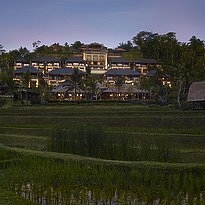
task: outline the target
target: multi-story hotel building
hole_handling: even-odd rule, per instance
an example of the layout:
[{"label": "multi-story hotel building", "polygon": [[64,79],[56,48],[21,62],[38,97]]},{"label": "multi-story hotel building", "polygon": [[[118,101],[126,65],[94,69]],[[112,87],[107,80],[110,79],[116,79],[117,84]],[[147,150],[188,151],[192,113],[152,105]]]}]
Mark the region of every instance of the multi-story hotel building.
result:
[{"label": "multi-story hotel building", "polygon": [[134,61],[134,67],[140,71],[142,73],[140,74],[146,75],[149,71],[149,67],[157,66],[159,65],[155,59],[150,59],[142,58],[144,59],[139,59]]},{"label": "multi-story hotel building", "polygon": [[60,68],[61,66],[61,60],[57,58],[53,57],[37,57],[32,59],[30,65],[40,70],[45,74],[53,70],[53,69]]},{"label": "multi-story hotel building", "polygon": [[87,65],[88,66],[89,66],[91,70],[91,74],[104,74],[108,68],[108,60],[107,62],[108,56],[108,52],[107,48],[103,45],[98,43],[91,43],[84,48],[83,53],[83,59],[86,61]]},{"label": "multi-story hotel building", "polygon": [[[24,81],[28,81],[28,87],[38,87],[39,85],[39,81],[42,77],[42,72],[37,69],[31,66],[25,66],[15,70],[13,74],[13,80],[20,83],[20,84],[24,84]],[[27,78],[29,79],[25,79],[26,74],[28,74]]]},{"label": "multi-story hotel building", "polygon": [[74,57],[67,59],[65,62],[65,67],[68,68],[76,68],[80,70],[85,72],[86,70],[86,61],[82,59],[84,58],[79,57]]},{"label": "multi-story hotel building", "polygon": [[21,58],[17,59],[14,63],[14,70],[27,66],[30,66],[30,61],[24,58]]},{"label": "multi-story hotel building", "polygon": [[111,69],[130,69],[130,62],[124,58],[120,57],[116,58],[114,58],[109,61],[109,65],[108,68]]}]

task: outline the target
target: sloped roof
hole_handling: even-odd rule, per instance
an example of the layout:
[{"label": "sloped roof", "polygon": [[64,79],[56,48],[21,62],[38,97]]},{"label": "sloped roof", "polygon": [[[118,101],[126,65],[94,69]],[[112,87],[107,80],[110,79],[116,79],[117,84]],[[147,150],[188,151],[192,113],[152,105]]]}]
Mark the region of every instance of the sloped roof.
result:
[{"label": "sloped roof", "polygon": [[105,75],[110,76],[139,76],[141,75],[138,71],[130,69],[112,69],[108,70],[105,74]]},{"label": "sloped roof", "polygon": [[15,74],[22,73],[28,73],[37,74],[42,72],[37,69],[31,66],[25,66],[21,68],[14,71]]},{"label": "sloped roof", "polygon": [[108,88],[105,90],[103,90],[103,93],[119,93],[117,92],[124,93],[128,93],[126,94],[133,93],[148,93],[149,91],[137,88],[136,86],[125,84],[124,83],[118,91],[118,89],[114,84],[113,86]]},{"label": "sloped roof", "polygon": [[115,51],[118,52],[125,52],[128,51],[122,48],[116,48]]},{"label": "sloped roof", "polygon": [[[49,75],[73,75],[74,73],[74,69],[72,68],[57,68],[49,72]],[[84,72],[78,69],[78,74],[81,75],[86,74]]]},{"label": "sloped roof", "polygon": [[149,70],[147,74],[145,75],[148,77],[153,77],[157,76],[157,71],[155,70]]},{"label": "sloped roof", "polygon": [[86,92],[81,89],[82,88],[77,87],[76,92],[74,89],[72,85],[72,81],[68,80],[65,81],[59,85],[54,87],[51,91],[51,93],[76,93],[74,92],[79,93],[83,93]]},{"label": "sloped roof", "polygon": [[134,63],[139,64],[157,64],[157,61],[154,59],[143,58],[141,59],[135,60]]},{"label": "sloped roof", "polygon": [[205,101],[205,81],[199,81],[201,82],[196,82],[192,83],[189,89],[188,96],[187,102],[188,101],[190,102]]},{"label": "sloped roof", "polygon": [[32,59],[31,61],[34,62],[44,63],[45,62],[59,62],[57,63],[61,62],[60,59],[54,57],[46,56],[48,57],[44,56],[43,56],[41,57],[37,57]]},{"label": "sloped roof", "polygon": [[85,61],[80,57],[72,57],[68,59],[64,62],[69,63],[85,63]]},{"label": "sloped roof", "polygon": [[126,63],[126,64],[130,62],[126,59],[121,57],[117,58],[114,58],[110,60],[110,63]]}]

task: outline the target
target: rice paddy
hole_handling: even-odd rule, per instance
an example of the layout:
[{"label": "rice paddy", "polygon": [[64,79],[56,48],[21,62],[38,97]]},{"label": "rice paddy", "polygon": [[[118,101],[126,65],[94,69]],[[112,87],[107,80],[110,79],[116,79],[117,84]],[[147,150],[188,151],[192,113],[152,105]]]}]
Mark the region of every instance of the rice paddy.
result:
[{"label": "rice paddy", "polygon": [[205,204],[205,111],[182,111],[169,108],[148,107],[133,105],[69,105],[67,106],[50,106],[14,107],[6,110],[1,108],[0,113],[0,195],[5,197],[10,195],[13,201],[21,200],[21,204],[84,204]]}]

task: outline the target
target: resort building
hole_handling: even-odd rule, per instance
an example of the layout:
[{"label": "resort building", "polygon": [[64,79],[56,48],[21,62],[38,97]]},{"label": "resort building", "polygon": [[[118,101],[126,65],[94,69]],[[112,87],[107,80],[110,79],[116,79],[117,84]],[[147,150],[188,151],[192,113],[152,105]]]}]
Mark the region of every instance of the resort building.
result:
[{"label": "resort building", "polygon": [[142,58],[144,59],[139,59],[134,61],[133,64],[134,68],[138,69],[141,73],[141,74],[146,75],[148,72],[150,68],[157,67],[159,66],[159,63],[154,59],[148,59],[144,58],[146,59]]},{"label": "resort building", "polygon": [[74,57],[67,59],[65,62],[65,67],[68,68],[76,68],[82,71],[86,72],[86,61],[82,59],[84,58],[79,57]]},{"label": "resort building", "polygon": [[192,103],[193,104],[193,108],[196,109],[205,109],[205,81],[199,81],[201,82],[196,82],[192,83],[189,89],[188,96],[188,97],[187,101]]},{"label": "resort building", "polygon": [[155,78],[161,81],[164,86],[167,86],[171,88],[172,87],[171,80],[171,76],[166,74],[162,74],[158,75],[156,70],[149,70],[147,74],[145,76],[148,78]]},{"label": "resort building", "polygon": [[101,95],[101,99],[118,100],[122,101],[125,100],[137,100],[149,98],[149,91],[141,89],[139,89],[137,85],[125,84],[125,83],[120,86],[113,85],[102,91]]},{"label": "resort building", "polygon": [[120,57],[116,58],[112,58],[109,62],[108,68],[111,69],[130,69],[130,62],[124,58]]},{"label": "resort building", "polygon": [[17,59],[14,63],[14,70],[27,66],[30,66],[30,61],[24,58],[21,58]]},{"label": "resort building", "polygon": [[33,58],[31,61],[31,66],[32,66],[40,70],[44,74],[46,74],[54,69],[62,67],[61,66],[61,60],[57,58],[53,57],[36,57],[38,58]]},{"label": "resort building", "polygon": [[24,87],[28,86],[29,88],[32,87],[38,87],[39,85],[39,81],[42,77],[42,72],[35,68],[31,66],[26,66],[24,67],[23,67],[14,71],[13,78],[14,81],[19,82],[19,84],[26,86]]},{"label": "resort building", "polygon": [[86,61],[87,65],[88,66],[89,66],[91,70],[91,74],[104,74],[108,68],[108,61],[107,63],[108,56],[108,52],[107,48],[103,45],[98,43],[92,43],[88,45],[87,45],[83,51],[83,59]]},{"label": "resort building", "polygon": [[51,90],[51,94],[53,95],[53,99],[55,100],[66,101],[72,101],[81,100],[85,99],[86,93],[85,91],[81,89],[78,85],[75,86],[72,81],[68,79],[59,85],[55,87]]},{"label": "resort building", "polygon": [[118,79],[121,78],[123,79],[124,83],[128,84],[132,84],[133,85],[138,82],[139,82],[139,78],[141,74],[138,71],[126,68],[120,68],[118,69],[111,69],[109,70],[104,74],[105,78],[105,82],[108,84],[115,84]]},{"label": "resort building", "polygon": [[[75,69],[73,68],[58,68],[56,69],[55,69],[49,72],[47,78],[47,82],[49,86],[57,86],[62,83],[68,79],[72,79],[71,78],[75,73],[74,74]],[[80,76],[78,77],[84,78],[85,74],[86,73],[76,68],[77,72],[77,74]]]}]

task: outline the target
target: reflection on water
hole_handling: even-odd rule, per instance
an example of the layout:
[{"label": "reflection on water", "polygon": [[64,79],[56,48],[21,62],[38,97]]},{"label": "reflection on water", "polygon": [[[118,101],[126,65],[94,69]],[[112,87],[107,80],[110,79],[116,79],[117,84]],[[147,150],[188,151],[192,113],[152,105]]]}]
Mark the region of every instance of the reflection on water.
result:
[{"label": "reflection on water", "polygon": [[150,204],[154,205],[167,204],[181,204],[179,205],[205,204],[205,192],[195,193],[190,193],[182,192],[176,193],[176,195],[170,198],[170,195],[165,195],[161,198],[156,198],[160,196],[156,192],[155,195],[150,195],[152,194],[149,189],[144,189],[140,190],[139,188],[135,190],[130,191],[124,190],[115,190],[108,188],[101,188],[103,189],[96,188],[91,191],[86,187],[73,187],[69,190],[63,189],[55,190],[54,188],[50,187],[45,188],[28,183],[25,185],[16,185],[15,188],[16,193],[19,194],[25,198],[42,205],[65,205],[69,204],[78,205],[95,205],[93,204],[102,205],[121,205],[125,204],[132,205],[141,205]]},{"label": "reflection on water", "polygon": [[155,205],[159,204],[176,205],[205,205],[205,173],[204,168],[196,167],[193,168],[184,166],[170,166],[170,163],[163,166],[151,166],[149,163],[144,165],[138,165],[120,162],[106,163],[95,161],[68,161],[31,156],[24,156],[16,163],[12,163],[7,167],[0,169],[0,186],[15,192],[20,195],[34,202],[44,205],[65,205],[69,204],[78,205],[103,204],[108,205],[137,205],[146,204]]}]

